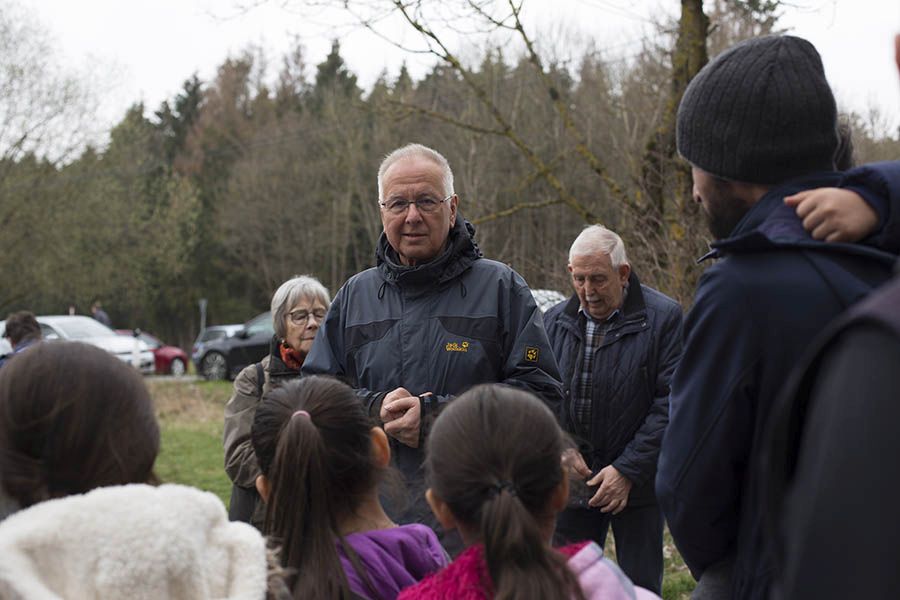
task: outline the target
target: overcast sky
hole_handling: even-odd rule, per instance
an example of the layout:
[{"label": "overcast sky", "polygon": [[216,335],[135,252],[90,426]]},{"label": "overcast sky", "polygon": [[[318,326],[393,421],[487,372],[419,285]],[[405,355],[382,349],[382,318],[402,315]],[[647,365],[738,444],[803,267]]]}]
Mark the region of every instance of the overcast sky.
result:
[{"label": "overcast sky", "polygon": [[[274,69],[297,35],[306,49],[307,61],[311,68],[325,57],[335,36],[342,41],[342,54],[365,88],[384,70],[395,76],[404,59],[415,75],[420,75],[432,64],[427,59],[402,53],[364,30],[346,27],[347,18],[329,11],[290,11],[282,8],[283,0],[273,0],[247,11],[235,11],[236,1],[225,0],[17,0],[49,28],[60,54],[75,68],[92,71],[104,84],[100,121],[117,122],[129,105],[142,100],[150,111],[178,92],[183,81],[196,71],[204,82],[210,80],[226,57],[236,55],[252,44],[265,48]],[[871,103],[877,105],[888,115],[893,129],[900,125],[900,85],[893,59],[893,34],[900,31],[900,0],[799,0],[793,3],[807,8],[786,8],[780,24],[814,43],[821,52],[829,79],[841,105],[863,113]],[[526,0],[526,22],[539,41],[575,40],[573,46],[592,40],[597,47],[626,55],[640,50],[640,38],[652,30],[651,18],[680,9],[676,0]],[[388,34],[395,40],[411,42],[417,38],[407,28],[386,26]],[[454,51],[469,41],[456,40]]]}]

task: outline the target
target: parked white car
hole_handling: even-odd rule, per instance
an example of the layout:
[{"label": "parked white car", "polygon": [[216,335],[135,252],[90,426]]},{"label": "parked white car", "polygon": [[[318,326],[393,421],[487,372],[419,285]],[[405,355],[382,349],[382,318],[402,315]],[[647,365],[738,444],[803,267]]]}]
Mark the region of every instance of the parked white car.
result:
[{"label": "parked white car", "polygon": [[13,351],[8,339],[5,336],[5,320],[0,320],[0,357],[11,353]]},{"label": "parked white car", "polygon": [[567,296],[560,292],[555,290],[543,289],[531,289],[532,293],[538,306],[542,313],[545,312],[557,304],[567,299]]},{"label": "parked white car", "polygon": [[36,318],[41,327],[43,340],[63,339],[91,344],[109,352],[124,362],[132,365],[144,374],[153,374],[155,370],[154,356],[147,344],[138,338],[118,335],[114,331],[90,317],[61,315],[59,316],[37,316]]}]

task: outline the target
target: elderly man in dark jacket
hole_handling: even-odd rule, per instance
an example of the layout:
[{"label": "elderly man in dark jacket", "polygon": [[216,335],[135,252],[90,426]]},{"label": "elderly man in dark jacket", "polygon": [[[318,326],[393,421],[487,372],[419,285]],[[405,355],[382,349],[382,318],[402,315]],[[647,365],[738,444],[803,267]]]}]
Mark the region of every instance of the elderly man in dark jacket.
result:
[{"label": "elderly man in dark jacket", "polygon": [[680,105],[677,123],[678,150],[693,165],[694,195],[706,213],[715,241],[709,256],[721,259],[700,277],[693,307],[685,320],[685,349],[671,387],[670,422],[663,440],[656,485],[658,497],[678,548],[699,583],[694,598],[768,598],[773,566],[762,526],[759,471],[753,467],[759,458],[763,428],[779,388],[810,342],[832,319],[889,277],[893,257],[872,247],[842,243],[823,243],[812,238],[785,198],[801,191],[838,185],[841,175],[831,171],[837,145],[835,102],[818,53],[807,41],[792,36],[772,36],[746,41],[719,55],[692,80]]},{"label": "elderly man in dark jacket", "polygon": [[579,450],[566,459],[587,483],[574,483],[569,507],[561,514],[556,531],[564,541],[591,539],[603,546],[610,523],[615,537],[617,559],[624,572],[638,585],[660,593],[663,570],[662,542],[663,519],[654,494],[653,484],[660,444],[668,419],[669,382],[681,353],[682,310],[674,300],[642,284],[629,265],[621,237],[599,225],[587,227],[571,245],[568,267],[576,294],[549,310],[543,320],[565,383],[566,398],[562,415],[563,426],[579,441]]},{"label": "elderly man in dark jacket", "polygon": [[357,391],[372,416],[380,421],[392,441],[395,462],[407,481],[413,500],[413,508],[399,518],[436,524],[424,500],[423,442],[436,415],[453,398],[476,384],[497,382],[526,389],[540,396],[556,414],[563,394],[556,363],[549,345],[538,308],[525,281],[507,265],[483,258],[474,240],[474,227],[458,214],[458,198],[453,190],[453,174],[444,156],[429,148],[414,143],[389,153],[379,169],[378,178],[383,233],[376,248],[377,266],[350,277],[335,297],[302,371],[307,374],[330,374],[345,378]]}]

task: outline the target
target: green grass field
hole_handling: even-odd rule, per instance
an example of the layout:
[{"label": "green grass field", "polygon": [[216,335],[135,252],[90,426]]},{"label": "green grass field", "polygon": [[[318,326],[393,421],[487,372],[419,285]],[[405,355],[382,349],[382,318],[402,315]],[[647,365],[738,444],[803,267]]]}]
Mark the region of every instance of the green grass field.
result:
[{"label": "green grass field", "polygon": [[222,440],[224,405],[230,396],[232,387],[230,382],[179,382],[156,379],[147,381],[154,399],[161,427],[162,447],[156,463],[156,473],[162,481],[191,485],[217,494],[227,506],[230,495],[230,482],[224,471]]},{"label": "green grass field", "polygon": [[[156,472],[162,481],[191,485],[217,494],[227,506],[230,494],[230,483],[223,469],[222,435],[224,406],[232,391],[231,382],[195,382],[173,381],[160,378],[146,381],[155,401],[162,432],[162,448],[156,464]],[[664,600],[688,600],[694,587],[694,582],[666,530],[664,550],[665,568],[663,595]],[[612,558],[616,554],[611,535],[607,542],[607,552]]]}]

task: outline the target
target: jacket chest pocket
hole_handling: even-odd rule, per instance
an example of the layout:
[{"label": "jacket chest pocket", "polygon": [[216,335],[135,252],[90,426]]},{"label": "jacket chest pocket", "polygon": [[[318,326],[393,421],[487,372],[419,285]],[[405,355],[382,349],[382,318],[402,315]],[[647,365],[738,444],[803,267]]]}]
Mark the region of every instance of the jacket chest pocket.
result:
[{"label": "jacket chest pocket", "polygon": [[377,387],[389,384],[398,380],[399,365],[396,350],[396,319],[382,321],[347,327],[344,332],[348,358],[347,372],[356,375],[355,385],[361,387]]},{"label": "jacket chest pocket", "polygon": [[466,378],[468,384],[497,381],[501,380],[504,360],[502,353],[501,336],[498,319],[494,317],[470,317],[446,316],[437,318],[439,325],[439,352],[443,358],[442,362],[446,367],[445,375],[449,384],[457,377]]}]

